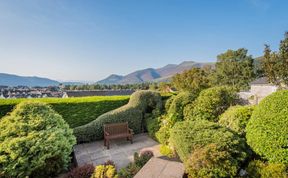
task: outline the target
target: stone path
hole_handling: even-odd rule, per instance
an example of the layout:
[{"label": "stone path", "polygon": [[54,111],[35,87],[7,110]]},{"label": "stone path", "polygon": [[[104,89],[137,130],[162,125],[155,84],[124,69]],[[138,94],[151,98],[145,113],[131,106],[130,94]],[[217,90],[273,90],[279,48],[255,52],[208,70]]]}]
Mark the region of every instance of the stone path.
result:
[{"label": "stone path", "polygon": [[110,149],[108,150],[103,144],[103,140],[89,143],[81,144],[74,146],[74,152],[77,165],[80,166],[86,164],[90,164],[97,165],[102,164],[108,160],[112,160],[116,165],[117,169],[125,167],[133,160],[133,156],[135,152],[140,152],[146,150],[152,150],[155,156],[160,156],[159,149],[159,143],[150,138],[147,134],[139,134],[134,136],[132,145],[130,141],[126,141],[126,139],[112,140],[110,143]]},{"label": "stone path", "polygon": [[154,157],[150,159],[145,165],[134,177],[135,178],[182,178],[184,173],[184,168],[183,163],[171,160],[164,159],[160,157]]}]

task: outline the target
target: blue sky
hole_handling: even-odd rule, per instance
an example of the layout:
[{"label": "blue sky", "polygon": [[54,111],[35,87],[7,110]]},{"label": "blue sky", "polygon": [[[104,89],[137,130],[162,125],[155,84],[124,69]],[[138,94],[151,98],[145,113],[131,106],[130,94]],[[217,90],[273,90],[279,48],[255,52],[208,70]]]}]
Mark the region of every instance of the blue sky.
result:
[{"label": "blue sky", "polygon": [[266,43],[270,44],[273,50],[277,50],[279,42],[283,37],[284,32],[288,30],[288,0],[0,0],[0,72],[32,76],[41,76],[59,80],[78,80],[95,81],[103,78],[113,73],[124,75],[135,70],[150,67],[160,67],[170,63],[179,63],[185,60],[192,60],[200,62],[206,62],[215,61],[218,54],[230,49],[244,47],[248,49],[250,54],[254,56],[262,56],[263,46]]}]

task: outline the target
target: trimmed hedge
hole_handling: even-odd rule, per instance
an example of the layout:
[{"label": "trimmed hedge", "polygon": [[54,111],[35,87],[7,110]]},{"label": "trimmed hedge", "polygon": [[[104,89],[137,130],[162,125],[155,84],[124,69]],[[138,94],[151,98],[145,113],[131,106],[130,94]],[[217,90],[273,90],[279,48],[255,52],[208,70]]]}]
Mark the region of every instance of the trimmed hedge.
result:
[{"label": "trimmed hedge", "polygon": [[260,103],[255,109],[250,120],[249,121],[246,128],[246,134],[247,142],[255,152],[266,159],[271,163],[282,163],[288,165],[288,90],[279,91],[272,94],[263,99]]},{"label": "trimmed hedge", "polygon": [[27,101],[26,102],[20,103],[11,114],[0,120],[0,177],[42,177],[55,176],[68,166],[68,162],[72,159],[68,156],[71,154],[73,145],[77,142],[72,130],[67,123],[63,120],[61,116],[54,111],[51,107],[43,103]]},{"label": "trimmed hedge", "polygon": [[120,107],[128,103],[129,96],[94,96],[96,97],[91,97],[69,98],[51,98],[29,99],[0,99],[0,118],[4,116],[8,113],[12,111],[15,106],[19,103],[23,101],[37,101],[47,103],[52,106],[52,108],[62,116],[64,120],[68,123],[71,128],[74,128],[88,123],[92,121],[99,116],[107,112]]},{"label": "trimmed hedge", "polygon": [[106,113],[100,116],[93,121],[85,125],[78,127],[74,129],[74,133],[77,138],[77,142],[87,142],[95,140],[102,139],[103,137],[103,125],[107,123],[111,123],[128,122],[130,128],[134,130],[134,133],[139,133],[142,131],[143,125],[144,114],[149,113],[153,111],[153,109],[162,109],[162,99],[159,93],[150,91],[137,91],[131,95],[130,99],[128,104],[119,108]]},{"label": "trimmed hedge", "polygon": [[171,129],[170,138],[170,143],[174,148],[178,154],[180,158],[184,163],[188,160],[190,155],[194,150],[195,148],[200,147],[206,146],[210,144],[215,144],[226,151],[229,151],[233,156],[233,158],[240,162],[245,160],[248,155],[246,152],[248,150],[246,146],[245,140],[241,138],[236,134],[235,134],[226,128],[221,126],[216,123],[205,120],[200,120],[196,121],[188,121],[180,122],[176,123],[174,127]]},{"label": "trimmed hedge", "polygon": [[284,164],[274,163],[266,163],[259,160],[254,160],[250,162],[247,168],[247,170],[249,178],[260,178],[258,177],[265,178],[286,178],[288,177],[287,168]]},{"label": "trimmed hedge", "polygon": [[185,109],[184,110],[185,116],[185,120],[193,120],[204,119],[217,122],[218,120],[219,115],[220,115],[228,108],[236,103],[237,95],[235,91],[231,88],[227,87],[220,86],[222,87],[214,87],[201,91],[201,92],[196,100],[191,104],[187,105]]},{"label": "trimmed hedge", "polygon": [[236,105],[238,106],[233,106],[229,108],[220,116],[219,123],[220,125],[224,126],[241,135],[245,135],[245,129],[248,122],[251,117],[253,110],[254,107],[250,106],[242,106]]}]

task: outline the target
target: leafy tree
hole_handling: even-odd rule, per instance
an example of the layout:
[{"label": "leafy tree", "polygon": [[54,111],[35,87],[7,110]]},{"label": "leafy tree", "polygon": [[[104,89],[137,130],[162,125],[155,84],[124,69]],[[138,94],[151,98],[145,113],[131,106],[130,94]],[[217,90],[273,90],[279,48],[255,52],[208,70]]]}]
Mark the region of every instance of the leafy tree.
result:
[{"label": "leafy tree", "polygon": [[249,86],[249,82],[253,80],[255,75],[254,72],[253,64],[253,60],[252,56],[247,54],[249,50],[242,48],[241,48],[237,50],[229,50],[224,53],[217,56],[217,59],[215,72],[214,77],[214,81],[216,85],[228,85],[239,89],[243,89],[248,87]]},{"label": "leafy tree", "polygon": [[285,33],[285,39],[280,42],[279,55],[279,66],[278,70],[279,74],[279,77],[282,82],[287,85],[288,83],[288,32]]},{"label": "leafy tree", "polygon": [[193,69],[184,72],[180,74],[176,74],[172,79],[172,85],[178,89],[179,90],[184,91],[188,91],[196,94],[200,92],[201,90],[209,87],[209,84],[208,75],[206,71],[202,69],[198,68],[191,68]]},{"label": "leafy tree", "polygon": [[277,63],[278,57],[276,53],[275,52],[271,53],[271,49],[270,49],[269,45],[265,45],[264,54],[264,56],[262,62],[262,67],[264,71],[265,76],[267,77],[269,82],[273,83],[277,83],[277,69],[278,67]]}]

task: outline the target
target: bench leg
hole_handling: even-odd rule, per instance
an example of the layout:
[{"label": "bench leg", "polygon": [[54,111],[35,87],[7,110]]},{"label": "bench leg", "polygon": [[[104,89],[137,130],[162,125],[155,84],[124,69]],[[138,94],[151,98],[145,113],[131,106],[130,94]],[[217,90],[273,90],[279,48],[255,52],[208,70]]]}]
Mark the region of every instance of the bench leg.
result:
[{"label": "bench leg", "polygon": [[104,137],[104,146],[106,146],[106,139]]},{"label": "bench leg", "polygon": [[131,145],[133,142],[133,137],[131,135],[130,139]]},{"label": "bench leg", "polygon": [[110,143],[109,138],[106,142],[107,146],[107,149],[111,148],[110,147]]}]

